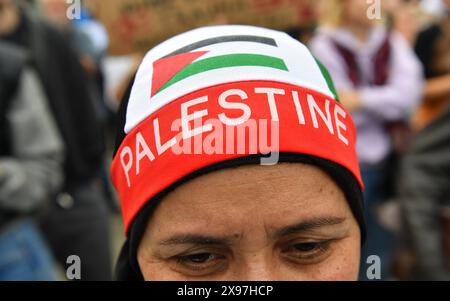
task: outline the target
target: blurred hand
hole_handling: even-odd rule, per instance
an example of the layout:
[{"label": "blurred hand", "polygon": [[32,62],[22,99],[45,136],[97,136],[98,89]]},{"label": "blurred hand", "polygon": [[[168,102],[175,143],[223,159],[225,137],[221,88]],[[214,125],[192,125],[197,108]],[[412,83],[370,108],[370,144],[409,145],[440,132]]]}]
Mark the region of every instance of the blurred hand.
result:
[{"label": "blurred hand", "polygon": [[358,111],[361,107],[361,100],[359,92],[355,91],[340,91],[338,92],[341,103],[344,107],[345,109],[351,113]]}]

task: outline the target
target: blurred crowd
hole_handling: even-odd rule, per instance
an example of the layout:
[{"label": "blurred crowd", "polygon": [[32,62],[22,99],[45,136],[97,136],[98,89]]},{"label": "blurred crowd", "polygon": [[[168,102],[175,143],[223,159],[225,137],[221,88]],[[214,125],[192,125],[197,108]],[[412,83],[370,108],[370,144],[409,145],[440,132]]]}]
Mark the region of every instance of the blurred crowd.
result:
[{"label": "blurred crowd", "polygon": [[[84,7],[80,17],[74,20],[67,18],[68,2],[61,0],[0,0],[0,280],[57,280],[65,277],[56,271],[67,268],[67,258],[73,254],[81,258],[82,280],[111,280],[115,253],[112,239],[124,233],[114,233],[111,218],[119,213],[116,197],[112,191],[107,172],[112,150],[116,111],[133,78],[143,54],[113,57],[108,54],[108,33],[104,26]],[[352,113],[358,132],[358,154],[365,186],[364,192],[368,238],[363,248],[360,279],[366,281],[367,257],[377,255],[381,260],[381,280],[450,280],[450,0],[382,0],[380,17],[375,10],[369,15],[367,0],[323,0],[310,2],[316,23],[306,28],[294,28],[287,32],[308,45],[318,61],[327,68],[335,84],[341,103]]]}]

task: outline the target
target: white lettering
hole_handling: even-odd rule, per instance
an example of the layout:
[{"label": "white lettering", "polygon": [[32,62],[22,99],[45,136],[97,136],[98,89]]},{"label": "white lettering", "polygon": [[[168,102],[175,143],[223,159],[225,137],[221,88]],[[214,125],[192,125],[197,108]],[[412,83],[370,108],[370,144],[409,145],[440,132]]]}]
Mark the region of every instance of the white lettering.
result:
[{"label": "white lettering", "polygon": [[140,161],[146,157],[151,161],[155,161],[155,157],[151,151],[144,138],[140,132],[136,134],[136,175],[139,175],[140,171]]},{"label": "white lettering", "polygon": [[299,121],[299,124],[303,125],[307,124],[306,123],[302,107],[301,107],[299,99],[299,95],[297,91],[293,91],[292,93],[294,102],[296,109]]},{"label": "white lettering", "polygon": [[348,146],[349,144],[349,142],[347,138],[342,135],[341,129],[345,131],[347,130],[347,127],[342,121],[339,117],[341,116],[342,117],[345,119],[347,115],[347,114],[340,106],[336,105],[335,104],[335,108],[334,112],[337,131],[338,137],[342,142]]},{"label": "white lettering", "polygon": [[155,141],[157,150],[159,156],[176,144],[176,137],[174,137],[167,142],[163,145],[161,145],[161,141],[160,132],[159,121],[157,117],[153,122],[154,128]]},{"label": "white lettering", "polygon": [[[128,147],[124,147],[120,155],[120,158],[122,166],[123,169],[127,180],[127,183],[128,187],[131,187],[131,183],[129,175],[129,173],[132,167],[133,163],[133,157],[131,148],[127,146]],[[125,162],[125,158],[127,155],[129,159],[128,162]]]},{"label": "white lettering", "polygon": [[211,124],[196,128],[190,130],[189,122],[196,119],[200,119],[208,115],[208,111],[207,109],[196,112],[190,115],[188,111],[190,107],[203,103],[208,102],[208,97],[204,96],[187,102],[181,105],[181,117],[182,125],[183,139],[188,139],[201,134],[212,130],[212,126]]},{"label": "white lettering", "polygon": [[330,112],[330,101],[327,99],[325,103],[326,113],[326,117],[325,115],[317,104],[313,96],[309,94],[308,94],[307,98],[314,127],[318,129],[320,127],[319,126],[316,113],[317,112],[321,118],[325,123],[328,129],[331,134],[335,134],[334,133],[333,125]]},{"label": "white lettering", "polygon": [[285,95],[285,91],[281,89],[267,88],[255,88],[255,93],[260,94],[266,94],[267,96],[272,118],[272,121],[279,121],[278,111],[277,108],[276,104],[275,95]]},{"label": "white lettering", "polygon": [[235,126],[240,125],[248,121],[251,115],[251,110],[249,106],[243,103],[237,103],[227,102],[227,98],[234,95],[239,97],[243,100],[248,99],[248,95],[243,91],[239,89],[234,89],[223,92],[220,96],[218,101],[220,106],[225,109],[238,109],[243,111],[243,115],[238,118],[229,118],[223,113],[218,116],[220,121],[225,124],[229,126]]}]

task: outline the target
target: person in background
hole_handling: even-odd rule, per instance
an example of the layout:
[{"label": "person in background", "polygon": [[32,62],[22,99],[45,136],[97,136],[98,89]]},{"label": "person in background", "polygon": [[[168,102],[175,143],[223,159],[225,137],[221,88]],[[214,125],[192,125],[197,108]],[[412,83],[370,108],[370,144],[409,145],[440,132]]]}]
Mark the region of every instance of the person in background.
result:
[{"label": "person in background", "polygon": [[437,22],[427,27],[419,34],[415,46],[415,50],[424,67],[424,73],[427,80],[425,87],[425,91],[424,100],[414,118],[413,124],[416,130],[420,130],[430,123],[440,115],[450,103],[450,9],[450,1],[446,0],[447,10],[447,14]]},{"label": "person in background", "polygon": [[[50,251],[41,235],[33,217],[37,212],[42,211],[46,204],[62,183],[63,178],[62,167],[64,154],[62,141],[57,130],[54,120],[48,108],[44,93],[36,74],[28,65],[26,52],[19,48],[0,41],[0,281],[9,280],[33,281],[56,280],[54,265]],[[4,17],[2,3],[0,3],[0,19]]]},{"label": "person in background", "polygon": [[[106,91],[105,74],[103,67],[109,44],[109,39],[107,31],[102,24],[94,19],[85,6],[80,6],[80,18],[72,19],[67,18],[67,12],[70,4],[63,0],[40,0],[37,7],[43,18],[56,27],[64,34],[74,50],[92,85],[92,91],[97,94],[94,98],[100,121],[104,126],[105,138],[110,146],[113,142],[109,138],[114,134],[115,128],[115,113],[110,104],[109,96]],[[119,213],[120,209],[113,195],[108,175],[106,168],[102,168],[102,176],[106,195],[106,199],[110,208],[114,212]]]},{"label": "person in background", "polygon": [[426,16],[420,5],[420,0],[392,0],[383,2],[383,10],[386,26],[402,35],[412,46],[414,44],[421,26],[425,21]]},{"label": "person in background", "polygon": [[41,226],[45,235],[48,240],[57,259],[64,266],[69,255],[78,255],[81,260],[81,280],[111,280],[111,256],[109,232],[109,214],[106,202],[102,174],[105,147],[103,127],[99,117],[98,102],[95,98],[98,94],[82,67],[74,50],[61,32],[38,18],[20,1],[0,0],[5,10],[5,17],[0,18],[0,39],[22,46],[29,51],[32,61],[43,84],[48,101],[65,145],[64,186],[54,199],[51,207],[42,218]]},{"label": "person in background", "polygon": [[401,202],[408,245],[413,254],[413,261],[412,268],[408,277],[417,280],[450,280],[450,200],[449,196],[450,170],[450,51],[450,0],[445,0],[447,12],[441,20],[425,29],[419,34],[415,49],[424,67],[424,72],[427,79],[423,101],[413,120],[414,128],[416,132],[411,148],[403,160],[401,175],[402,181],[399,185],[399,198]]},{"label": "person in background", "polygon": [[71,20],[67,16],[67,12],[69,8],[69,4],[63,0],[39,0],[37,8],[41,13],[42,17],[55,26],[66,36],[72,47],[75,51],[80,62],[95,88],[95,91],[100,94],[96,97],[98,109],[101,113],[101,119],[105,124],[108,118],[112,118],[112,113],[106,105],[104,82],[104,74],[102,66],[104,57],[106,54],[109,44],[109,38],[106,30],[103,25],[95,20],[84,6],[81,7],[80,18]]},{"label": "person in background", "polygon": [[393,146],[390,133],[391,125],[406,120],[420,99],[423,85],[422,70],[419,62],[407,41],[397,32],[388,29],[376,20],[372,20],[367,17],[368,5],[365,0],[331,1],[323,1],[322,12],[323,21],[310,45],[312,52],[328,69],[335,83],[341,102],[353,115],[358,131],[357,149],[365,185],[364,199],[365,198],[368,229],[368,239],[363,251],[360,279],[366,279],[366,261],[369,255],[380,256],[382,268],[382,279],[388,279],[395,236],[378,222],[377,208],[387,197],[387,180],[391,172],[389,159],[393,151]]}]

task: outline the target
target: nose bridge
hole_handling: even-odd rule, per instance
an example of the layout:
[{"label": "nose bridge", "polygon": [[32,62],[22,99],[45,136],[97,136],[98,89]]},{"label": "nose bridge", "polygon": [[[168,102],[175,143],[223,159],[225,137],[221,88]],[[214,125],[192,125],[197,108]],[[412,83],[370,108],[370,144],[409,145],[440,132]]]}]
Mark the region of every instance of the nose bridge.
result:
[{"label": "nose bridge", "polygon": [[[241,246],[238,257],[236,269],[235,270],[236,280],[245,281],[270,281],[278,279],[277,265],[273,247],[268,236],[266,227],[259,227],[246,229],[244,236],[252,238],[249,240],[244,240]],[[258,213],[259,212],[258,208],[254,208],[252,215],[252,220],[257,223],[264,225],[264,221]]]},{"label": "nose bridge", "polygon": [[264,252],[250,252],[246,253],[239,268],[238,276],[239,280],[244,281],[274,281],[278,280],[278,272],[273,258],[269,255]]}]

